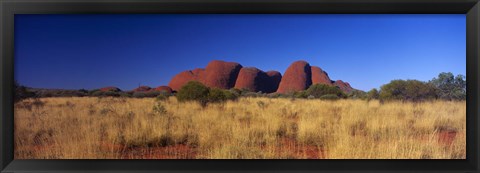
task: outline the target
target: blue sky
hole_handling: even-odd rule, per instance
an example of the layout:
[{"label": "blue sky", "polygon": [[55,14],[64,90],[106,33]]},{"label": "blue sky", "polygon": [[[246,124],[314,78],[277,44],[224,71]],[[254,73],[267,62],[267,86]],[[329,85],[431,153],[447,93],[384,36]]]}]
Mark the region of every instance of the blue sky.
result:
[{"label": "blue sky", "polygon": [[451,72],[456,74],[466,75],[466,19],[464,14],[446,15],[348,15],[300,14],[244,15],[238,14],[223,15],[211,14],[207,15],[175,14],[136,14],[132,15],[15,15],[15,77],[18,82],[26,86],[43,88],[92,89],[107,86],[117,86],[124,90],[132,89],[144,84],[153,87],[167,84],[174,75],[182,71],[206,66],[209,61],[214,60],[234,61],[246,66],[253,66],[265,71],[276,70],[283,74],[288,66],[295,60],[304,60],[327,71],[332,80],[340,79],[348,82],[355,88],[366,91],[383,85],[394,79],[416,79],[426,81],[435,77],[441,72]]}]

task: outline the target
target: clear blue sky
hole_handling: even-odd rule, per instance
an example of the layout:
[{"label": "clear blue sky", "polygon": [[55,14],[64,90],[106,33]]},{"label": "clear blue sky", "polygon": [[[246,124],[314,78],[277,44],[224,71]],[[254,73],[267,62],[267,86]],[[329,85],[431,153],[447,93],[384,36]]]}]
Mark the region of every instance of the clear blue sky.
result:
[{"label": "clear blue sky", "polygon": [[206,66],[209,61],[216,60],[234,61],[246,66],[254,66],[265,71],[274,70],[284,73],[289,64],[297,60],[304,60],[327,71],[332,80],[340,79],[349,82],[354,88],[365,90],[379,87],[394,79],[416,79],[426,81],[435,77],[441,72],[451,72],[466,75],[466,15],[289,15],[213,15],[161,14],[159,15],[15,15],[15,78],[23,85],[42,88],[91,89],[107,86],[117,86],[124,90],[133,89],[140,84],[154,87],[167,84],[174,75],[182,71]]}]

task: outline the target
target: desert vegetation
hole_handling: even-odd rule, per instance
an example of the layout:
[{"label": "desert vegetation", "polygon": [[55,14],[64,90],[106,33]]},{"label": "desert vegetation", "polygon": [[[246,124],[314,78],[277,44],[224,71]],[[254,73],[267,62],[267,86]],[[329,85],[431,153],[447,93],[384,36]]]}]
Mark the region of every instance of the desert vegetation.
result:
[{"label": "desert vegetation", "polygon": [[175,96],[163,100],[152,98],[75,97],[73,98],[47,98],[22,100],[15,105],[15,159],[62,159],[99,158],[104,159],[199,158],[272,158],[277,159],[302,158],[334,159],[338,158],[433,159],[462,159],[466,157],[465,145],[465,120],[466,110],[465,101],[431,101],[418,103],[394,101],[381,104],[378,100],[332,100],[245,97],[204,106],[195,101],[187,101],[179,102]]},{"label": "desert vegetation", "polygon": [[[188,82],[175,92],[158,91],[154,92],[134,91],[122,91],[118,89],[98,90],[80,90],[75,92],[58,90],[35,90],[16,84],[15,111],[15,159],[22,159],[466,159],[466,119],[465,82],[462,76],[453,77],[452,73],[441,73],[438,77],[426,82],[415,80],[393,80],[377,89],[373,89],[367,92],[356,90],[345,93],[339,86],[322,84],[312,84],[307,90],[283,93],[271,93],[253,92],[247,89],[228,89],[210,88],[197,81]],[[85,93],[80,96],[74,93]]]}]

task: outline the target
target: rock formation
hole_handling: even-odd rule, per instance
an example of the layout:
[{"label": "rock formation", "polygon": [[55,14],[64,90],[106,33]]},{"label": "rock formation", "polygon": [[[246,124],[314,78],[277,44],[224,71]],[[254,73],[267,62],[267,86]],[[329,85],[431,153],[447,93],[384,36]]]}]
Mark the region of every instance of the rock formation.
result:
[{"label": "rock formation", "polygon": [[99,89],[100,91],[107,92],[107,91],[118,92],[122,90],[117,87],[111,86],[107,86],[109,87],[104,87]]},{"label": "rock formation", "polygon": [[273,93],[271,92],[285,93],[305,90],[313,84],[324,84],[338,87],[345,92],[350,92],[354,89],[349,84],[340,80],[333,82],[329,77],[327,72],[323,71],[320,67],[312,66],[305,61],[297,61],[292,63],[287,69],[283,76],[277,71],[271,71],[265,72],[254,67],[247,67],[243,68],[239,63],[215,60],[210,62],[205,69],[200,68],[184,71],[174,76],[168,85],[173,91],[177,91],[184,85],[190,81],[198,81],[209,87],[213,88],[228,89],[233,88],[242,89],[246,89],[253,92],[261,91],[265,93]]},{"label": "rock formation", "polygon": [[310,64],[305,61],[297,61],[293,63],[287,68],[287,69],[283,77],[282,78],[277,91],[279,93],[286,93],[290,92],[301,91],[307,89],[312,83],[312,76]]},{"label": "rock formation", "polygon": [[214,60],[209,63],[206,68],[204,74],[203,78],[201,80],[202,83],[209,87],[215,88],[226,89],[234,88],[236,80],[240,70],[243,67],[239,64],[234,62],[228,62],[216,60]]},{"label": "rock formation", "polygon": [[332,84],[335,86],[339,87],[343,92],[348,93],[354,90],[350,85],[348,82],[344,82],[341,80],[337,80]]},{"label": "rock formation", "polygon": [[331,80],[326,72],[324,71],[319,67],[315,66],[311,66],[312,78],[312,84],[324,84],[332,86],[333,85]]},{"label": "rock formation", "polygon": [[198,69],[184,71],[180,73],[173,77],[168,85],[171,89],[177,91],[184,85],[190,81],[200,81],[205,71],[204,69],[196,68]]},{"label": "rock formation", "polygon": [[152,89],[155,91],[165,92],[170,94],[170,93],[174,92],[171,90],[173,89],[168,86],[159,86],[159,87]]},{"label": "rock formation", "polygon": [[260,91],[265,92],[270,81],[270,77],[264,72],[254,67],[245,67],[241,69],[236,80],[235,84],[235,88],[240,89],[245,89],[249,91],[256,92]]},{"label": "rock formation", "polygon": [[268,93],[276,92],[278,88],[281,81],[282,77],[281,73],[277,71],[269,71],[265,73],[269,76],[269,82],[268,82],[266,87],[265,92]]},{"label": "rock formation", "polygon": [[147,92],[151,90],[152,88],[148,86],[139,86],[139,87],[134,89],[133,91],[136,92]]}]

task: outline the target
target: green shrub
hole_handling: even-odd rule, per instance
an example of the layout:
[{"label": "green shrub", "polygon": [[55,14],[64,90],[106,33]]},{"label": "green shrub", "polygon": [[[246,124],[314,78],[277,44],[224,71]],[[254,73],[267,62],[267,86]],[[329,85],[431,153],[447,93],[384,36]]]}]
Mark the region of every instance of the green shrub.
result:
[{"label": "green shrub", "polygon": [[354,91],[353,89],[350,93],[349,92],[347,97],[353,99],[367,99],[367,93],[363,91],[354,89]]},{"label": "green shrub", "polygon": [[157,101],[163,101],[168,99],[172,94],[165,91],[161,91],[156,98]]},{"label": "green shrub", "polygon": [[379,98],[382,100],[393,100],[414,101],[421,101],[433,99],[437,98],[437,90],[435,86],[431,84],[416,80],[394,80],[389,83],[382,86],[380,91]]},{"label": "green shrub", "polygon": [[208,101],[214,103],[223,102],[227,100],[227,97],[224,91],[223,90],[214,88],[215,89],[210,89],[208,96]]},{"label": "green shrub", "polygon": [[177,99],[181,102],[190,101],[197,101],[201,103],[202,105],[207,103],[208,101],[209,92],[209,88],[202,84],[202,83],[195,81],[191,81],[186,84],[180,88],[176,95]]},{"label": "green shrub", "polygon": [[319,96],[319,99],[326,100],[336,100],[340,99],[340,97],[334,94],[328,94],[324,95],[323,94],[320,98]]},{"label": "green shrub", "polygon": [[241,96],[242,92],[240,89],[234,88],[232,88],[228,91],[231,93],[235,95],[236,97]]},{"label": "green shrub", "polygon": [[368,100],[377,99],[379,99],[379,92],[378,90],[374,88],[367,92],[367,96],[366,96]]},{"label": "green shrub", "polygon": [[307,91],[298,91],[293,93],[293,97],[298,98],[307,98],[308,96],[306,92]]},{"label": "green shrub", "polygon": [[340,98],[343,98],[347,96],[336,86],[331,86],[323,84],[313,84],[315,85],[311,85],[305,92],[306,96],[310,96],[311,95],[315,97],[315,98],[319,98],[325,95],[335,95]]},{"label": "green shrub", "polygon": [[227,100],[237,100],[237,98],[241,95],[235,92],[233,92],[230,90],[224,90],[224,94],[225,94]]},{"label": "green shrub", "polygon": [[103,96],[117,97],[121,95],[117,92],[111,91],[107,91],[103,93]]},{"label": "green shrub", "polygon": [[160,92],[158,91],[151,91],[149,92],[134,92],[132,96],[132,97],[137,98],[154,98],[158,96],[159,94],[160,96]]}]

